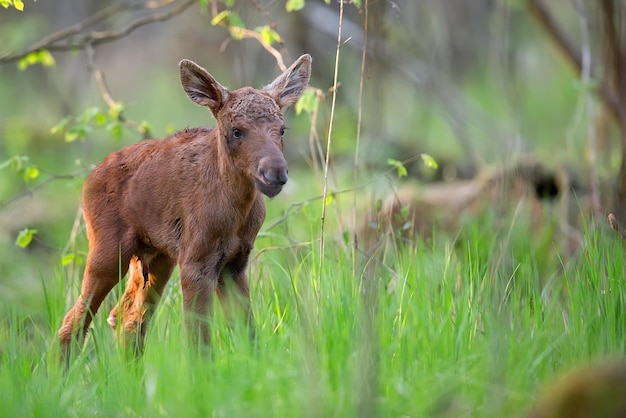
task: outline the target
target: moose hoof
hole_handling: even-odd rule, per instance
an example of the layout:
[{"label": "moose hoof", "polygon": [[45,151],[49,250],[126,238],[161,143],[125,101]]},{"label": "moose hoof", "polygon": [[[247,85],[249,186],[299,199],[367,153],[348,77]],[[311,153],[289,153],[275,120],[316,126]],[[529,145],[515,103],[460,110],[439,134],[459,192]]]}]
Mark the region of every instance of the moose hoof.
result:
[{"label": "moose hoof", "polygon": [[115,330],[117,326],[117,317],[115,316],[110,316],[107,318],[107,322],[111,328]]}]

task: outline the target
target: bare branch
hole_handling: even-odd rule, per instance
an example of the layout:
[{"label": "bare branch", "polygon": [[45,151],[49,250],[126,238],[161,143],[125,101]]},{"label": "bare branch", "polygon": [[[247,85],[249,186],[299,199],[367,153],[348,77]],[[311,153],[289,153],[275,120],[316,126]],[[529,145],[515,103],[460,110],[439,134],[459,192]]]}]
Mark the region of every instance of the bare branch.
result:
[{"label": "bare branch", "polygon": [[89,70],[92,72],[97,83],[102,97],[105,103],[109,108],[113,108],[117,105],[116,101],[113,99],[111,95],[104,79],[104,75],[95,64],[95,52],[92,46],[88,45],[86,49],[87,53]]},{"label": "bare branch", "polygon": [[528,8],[531,14],[536,21],[551,39],[559,51],[572,67],[580,74],[582,67],[581,54],[577,47],[571,42],[550,13],[542,0],[528,0]]},{"label": "bare branch", "polygon": [[[139,4],[127,3],[110,6],[96,13],[82,22],[52,34],[37,42],[22,51],[6,53],[0,57],[0,63],[14,62],[37,50],[60,51],[66,51],[85,48],[89,45],[94,46],[99,44],[113,41],[126,36],[138,28],[151,23],[165,21],[181,13],[194,4],[197,0],[168,0],[163,2],[149,1]],[[137,19],[122,29],[115,31],[93,31],[86,33],[80,33],[85,29],[117,13],[140,9],[157,10],[166,9],[166,11],[153,13]]]},{"label": "bare branch", "polygon": [[231,27],[230,29],[235,33],[243,38],[249,38],[256,39],[266,51],[272,55],[275,59],[280,70],[284,72],[287,68],[283,60],[281,53],[268,43],[264,40],[260,33],[246,28],[238,27]]},{"label": "bare branch", "polygon": [[[579,74],[583,71],[583,66],[581,57],[581,53],[562,30],[556,21],[546,7],[543,0],[528,0],[528,9],[536,21],[545,32],[573,69]],[[626,133],[626,112],[622,107],[618,98],[605,79],[598,86],[597,93],[602,101],[606,106],[612,118],[622,131]],[[592,67],[589,74],[590,79],[596,79],[596,72]]]},{"label": "bare branch", "polygon": [[[106,105],[111,109],[118,107],[118,102],[114,100],[107,86],[104,74],[95,63],[95,51],[91,45],[87,45],[86,49],[88,60],[88,66],[90,71],[91,71],[100,91],[101,96]],[[126,118],[122,111],[117,115],[117,120],[121,122],[129,128],[141,134],[144,139],[151,139],[151,131],[140,123]]]}]

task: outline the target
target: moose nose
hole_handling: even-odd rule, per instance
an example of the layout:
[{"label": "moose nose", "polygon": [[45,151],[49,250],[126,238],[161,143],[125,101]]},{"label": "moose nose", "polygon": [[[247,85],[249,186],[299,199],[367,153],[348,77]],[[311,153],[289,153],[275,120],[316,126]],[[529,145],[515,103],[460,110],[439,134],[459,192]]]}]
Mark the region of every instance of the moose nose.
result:
[{"label": "moose nose", "polygon": [[260,160],[255,177],[256,185],[257,187],[262,193],[271,198],[277,195],[282,189],[283,185],[287,182],[288,174],[287,164],[285,160],[282,156],[267,157]]},{"label": "moose nose", "polygon": [[284,158],[276,156],[273,158],[262,158],[259,162],[257,174],[264,183],[269,186],[276,187],[282,186],[287,182],[288,174],[287,164]]},{"label": "moose nose", "polygon": [[280,166],[278,167],[270,167],[265,169],[261,168],[261,174],[263,179],[267,185],[274,186],[283,186],[287,182],[288,178],[288,171],[286,166]]}]

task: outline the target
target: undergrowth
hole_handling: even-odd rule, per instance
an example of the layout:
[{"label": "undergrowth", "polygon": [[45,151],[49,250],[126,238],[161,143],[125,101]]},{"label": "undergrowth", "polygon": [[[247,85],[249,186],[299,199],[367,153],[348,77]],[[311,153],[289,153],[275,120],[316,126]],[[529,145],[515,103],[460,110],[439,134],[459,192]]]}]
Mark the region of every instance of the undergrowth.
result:
[{"label": "undergrowth", "polygon": [[[622,242],[600,228],[587,231],[583,248],[566,263],[552,265],[553,272],[540,271],[534,255],[518,253],[524,245],[504,245],[497,236],[482,233],[490,228],[469,228],[469,235],[459,235],[456,240],[440,236],[408,246],[390,242],[382,258],[382,246],[372,257],[338,244],[328,244],[320,271],[318,246],[315,240],[290,249],[271,250],[278,238],[267,235],[260,239],[259,254],[250,267],[252,301],[258,338],[252,345],[242,323],[230,328],[219,311],[215,317],[210,354],[201,354],[188,343],[183,324],[178,276],[172,279],[148,333],[144,357],[130,363],[118,353],[102,312],[96,317],[83,351],[65,373],[59,366],[55,335],[66,307],[65,294],[70,285],[46,287],[46,306],[30,316],[12,310],[0,323],[0,415],[5,416],[289,416],[478,416],[482,417],[521,416],[543,383],[577,363],[624,353],[626,325],[624,314],[625,292]],[[56,282],[63,282],[63,273],[57,273]]]}]

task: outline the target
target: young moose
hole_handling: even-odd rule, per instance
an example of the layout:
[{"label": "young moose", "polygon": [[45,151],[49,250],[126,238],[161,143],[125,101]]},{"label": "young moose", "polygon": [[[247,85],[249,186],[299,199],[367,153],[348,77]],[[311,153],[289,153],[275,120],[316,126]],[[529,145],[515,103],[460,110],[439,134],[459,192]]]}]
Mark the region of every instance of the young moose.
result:
[{"label": "young moose", "polygon": [[111,311],[108,321],[114,329],[118,323],[122,328],[119,333],[120,342],[137,353],[141,352],[148,322],[176,263],[179,264],[186,326],[194,339],[207,344],[209,337],[208,319],[212,312],[214,292],[222,299],[227,296],[227,276],[233,279],[235,289],[242,295],[249,322],[251,318],[246,265],[257,234],[265,218],[264,196],[275,197],[288,179],[287,164],[282,153],[285,126],[281,109],[296,102],[308,84],[311,70],[311,56],[303,55],[288,69],[262,90],[245,87],[231,92],[217,82],[206,70],[188,59],[179,63],[182,86],[191,100],[210,109],[217,121],[216,128],[185,129],[166,139],[140,142],[111,154],[92,171],[83,188],[82,203],[90,247],[79,299],[65,317],[59,332],[61,353],[67,360],[72,341],[81,342],[93,317],[106,296],[130,269],[127,287],[118,307]]}]

